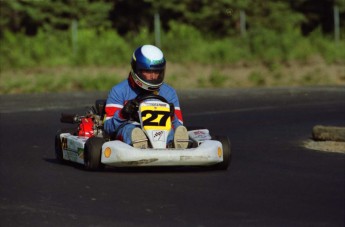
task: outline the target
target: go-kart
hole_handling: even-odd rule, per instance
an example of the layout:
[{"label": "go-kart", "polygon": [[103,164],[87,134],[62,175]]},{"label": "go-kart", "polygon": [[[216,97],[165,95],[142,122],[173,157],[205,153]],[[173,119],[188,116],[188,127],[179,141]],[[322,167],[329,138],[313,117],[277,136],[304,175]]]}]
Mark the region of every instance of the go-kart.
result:
[{"label": "go-kart", "polygon": [[106,100],[97,100],[96,105],[91,107],[85,115],[81,116],[74,114],[61,114],[60,122],[76,124],[76,128],[58,131],[55,137],[55,152],[57,160],[61,162],[69,161],[82,164],[88,170],[96,170],[105,166],[122,167],[157,166],[208,166],[214,169],[226,170],[230,164],[231,156],[231,148],[229,139],[224,136],[211,137],[208,129],[202,128],[188,128],[188,147],[184,149],[171,147],[166,140],[171,129],[172,131],[171,112],[174,107],[170,104],[161,96],[151,94],[143,97],[137,97],[137,122],[148,137],[149,147],[144,149],[139,148],[135,148],[119,140],[114,140],[112,136],[106,134],[103,129],[103,120],[105,113],[105,104]]}]

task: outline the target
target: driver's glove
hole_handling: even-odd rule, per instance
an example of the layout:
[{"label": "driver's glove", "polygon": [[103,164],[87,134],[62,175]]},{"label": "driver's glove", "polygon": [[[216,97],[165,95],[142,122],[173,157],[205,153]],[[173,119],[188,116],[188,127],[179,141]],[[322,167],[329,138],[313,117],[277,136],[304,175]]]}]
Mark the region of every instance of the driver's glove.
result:
[{"label": "driver's glove", "polygon": [[134,117],[137,113],[138,109],[138,103],[135,99],[127,101],[123,108],[122,108],[121,112],[121,116],[125,119],[129,120]]}]

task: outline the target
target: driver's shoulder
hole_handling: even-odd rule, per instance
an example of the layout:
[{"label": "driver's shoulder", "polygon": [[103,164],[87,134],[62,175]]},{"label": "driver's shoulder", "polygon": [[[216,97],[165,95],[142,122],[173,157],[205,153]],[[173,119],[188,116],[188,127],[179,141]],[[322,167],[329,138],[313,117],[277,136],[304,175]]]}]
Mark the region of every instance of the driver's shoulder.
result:
[{"label": "driver's shoulder", "polygon": [[163,83],[160,88],[160,92],[158,92],[163,94],[166,93],[176,93],[176,90],[171,86],[165,83]]},{"label": "driver's shoulder", "polygon": [[127,81],[125,80],[121,81],[121,82],[114,85],[110,90],[110,94],[122,93],[123,92],[129,89],[130,89],[130,87]]}]

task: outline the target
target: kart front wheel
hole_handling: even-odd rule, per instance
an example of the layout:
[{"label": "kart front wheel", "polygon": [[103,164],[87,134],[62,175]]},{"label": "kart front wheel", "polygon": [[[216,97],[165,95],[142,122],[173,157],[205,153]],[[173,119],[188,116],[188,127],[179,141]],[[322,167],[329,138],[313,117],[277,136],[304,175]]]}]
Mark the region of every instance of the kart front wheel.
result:
[{"label": "kart front wheel", "polygon": [[62,143],[61,145],[60,133],[58,132],[55,136],[55,154],[56,160],[60,163],[62,163],[64,161],[63,158]]},{"label": "kart front wheel", "polygon": [[216,136],[214,139],[222,143],[223,151],[223,160],[222,162],[215,165],[214,168],[220,170],[225,170],[229,167],[231,160],[231,144],[227,136]]},{"label": "kart front wheel", "polygon": [[85,144],[84,155],[84,165],[86,170],[97,170],[103,167],[103,165],[101,162],[101,158],[102,146],[105,141],[103,138],[97,137],[92,137],[88,139]]}]

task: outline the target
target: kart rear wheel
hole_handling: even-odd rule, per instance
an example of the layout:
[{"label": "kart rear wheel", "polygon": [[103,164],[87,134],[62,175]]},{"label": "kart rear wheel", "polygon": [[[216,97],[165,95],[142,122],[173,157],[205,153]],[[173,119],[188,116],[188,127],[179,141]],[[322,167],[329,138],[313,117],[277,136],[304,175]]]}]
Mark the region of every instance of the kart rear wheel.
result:
[{"label": "kart rear wheel", "polygon": [[217,164],[213,166],[215,169],[220,170],[225,170],[229,167],[231,160],[231,144],[229,138],[226,136],[215,136],[214,140],[216,140],[222,143],[223,149],[223,162]]},{"label": "kart rear wheel", "polygon": [[103,165],[101,162],[101,160],[102,146],[105,141],[103,138],[97,137],[92,137],[88,139],[85,144],[84,155],[84,166],[86,170],[93,170],[91,171],[97,170],[103,167]]},{"label": "kart rear wheel", "polygon": [[57,131],[57,132],[55,136],[55,156],[58,162],[62,163],[66,160],[63,159],[62,142],[60,136],[63,133],[68,133],[73,134],[75,133],[75,129],[64,129]]}]

